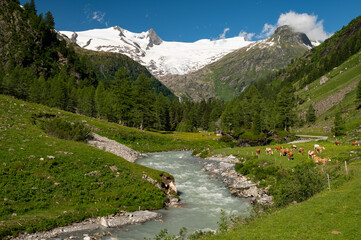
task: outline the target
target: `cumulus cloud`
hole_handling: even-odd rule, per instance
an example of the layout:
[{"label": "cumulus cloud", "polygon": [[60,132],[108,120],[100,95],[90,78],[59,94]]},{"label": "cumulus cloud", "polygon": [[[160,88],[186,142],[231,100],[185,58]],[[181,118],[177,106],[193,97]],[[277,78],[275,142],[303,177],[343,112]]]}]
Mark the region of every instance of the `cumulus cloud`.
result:
[{"label": "cumulus cloud", "polygon": [[226,33],[231,29],[229,28],[225,28],[223,31],[223,33],[219,35],[220,40],[221,39],[225,39],[226,37]]},{"label": "cumulus cloud", "polygon": [[262,38],[271,36],[274,32],[279,26],[288,25],[293,29],[298,32],[303,32],[308,36],[310,40],[318,40],[323,41],[329,37],[331,37],[329,33],[325,32],[323,25],[323,20],[318,20],[318,16],[316,15],[304,13],[299,14],[293,11],[288,11],[290,12],[281,14],[276,24],[274,25],[266,23],[263,28],[262,32],[256,37]]},{"label": "cumulus cloud", "polygon": [[242,37],[247,41],[251,41],[255,34],[256,33],[248,33],[244,31],[241,31],[238,36]]},{"label": "cumulus cloud", "polygon": [[283,14],[279,17],[278,22],[277,24],[280,26],[284,25],[288,25],[296,31],[305,33],[310,39],[311,40],[319,40],[323,41],[328,38],[331,34],[326,33],[323,26],[323,20],[318,20],[318,16],[316,15],[310,15],[306,13],[299,14],[292,11],[289,12],[284,14]]}]

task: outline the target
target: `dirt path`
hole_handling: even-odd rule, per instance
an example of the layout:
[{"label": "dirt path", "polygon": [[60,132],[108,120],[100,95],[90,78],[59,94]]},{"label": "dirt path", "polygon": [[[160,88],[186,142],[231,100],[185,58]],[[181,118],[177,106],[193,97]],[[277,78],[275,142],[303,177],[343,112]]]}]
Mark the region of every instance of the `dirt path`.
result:
[{"label": "dirt path", "polygon": [[329,138],[326,136],[321,136],[305,135],[296,135],[296,136],[301,138],[301,139],[294,141],[288,143],[290,144],[301,143],[313,141],[326,140]]}]

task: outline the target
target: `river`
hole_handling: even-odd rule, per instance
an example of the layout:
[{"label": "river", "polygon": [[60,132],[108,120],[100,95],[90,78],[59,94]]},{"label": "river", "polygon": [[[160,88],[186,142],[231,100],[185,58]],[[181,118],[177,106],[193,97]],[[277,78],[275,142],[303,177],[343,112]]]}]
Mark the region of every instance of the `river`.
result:
[{"label": "river", "polygon": [[[228,214],[232,214],[244,216],[249,215],[251,207],[246,204],[247,200],[234,197],[232,197],[229,191],[222,182],[212,180],[206,172],[202,172],[202,161],[207,161],[192,156],[191,152],[180,151],[176,152],[150,153],[149,157],[137,160],[137,163],[156,169],[165,171],[173,175],[175,179],[176,186],[178,190],[182,205],[182,208],[171,207],[167,209],[156,210],[161,213],[163,222],[157,221],[150,221],[140,225],[130,225],[119,228],[102,229],[96,232],[109,232],[113,235],[101,239],[124,239],[129,240],[149,238],[153,239],[162,229],[167,229],[169,234],[178,234],[182,226],[187,228],[188,233],[192,233],[198,230],[216,230],[218,226],[217,221],[220,221],[221,213],[222,209]],[[94,236],[95,232],[88,234]]]}]

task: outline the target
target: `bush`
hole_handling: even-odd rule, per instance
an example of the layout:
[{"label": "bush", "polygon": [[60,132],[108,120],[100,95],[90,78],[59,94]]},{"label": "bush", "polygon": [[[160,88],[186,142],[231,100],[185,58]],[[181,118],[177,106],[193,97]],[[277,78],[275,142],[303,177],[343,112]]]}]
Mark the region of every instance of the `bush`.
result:
[{"label": "bush", "polygon": [[294,172],[284,172],[279,174],[277,181],[270,189],[270,193],[274,198],[274,202],[276,206],[285,206],[294,201],[299,202],[306,200],[311,197],[325,188],[326,184],[326,177],[316,168],[314,163],[308,162],[295,167]]},{"label": "bush", "polygon": [[90,129],[86,127],[81,123],[79,122],[71,123],[63,119],[59,118],[53,118],[55,119],[50,119],[44,120],[43,124],[43,128],[46,133],[54,137],[60,138],[61,139],[77,141],[85,141],[89,139],[91,139]]},{"label": "bush", "polygon": [[231,136],[227,135],[225,135],[221,136],[218,140],[218,141],[223,142],[232,142],[234,140]]}]

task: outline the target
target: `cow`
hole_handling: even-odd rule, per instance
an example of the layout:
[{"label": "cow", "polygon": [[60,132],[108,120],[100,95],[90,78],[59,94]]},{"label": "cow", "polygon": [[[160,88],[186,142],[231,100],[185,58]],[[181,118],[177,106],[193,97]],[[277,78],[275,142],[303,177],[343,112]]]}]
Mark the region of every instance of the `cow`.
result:
[{"label": "cow", "polygon": [[328,161],[331,161],[331,159],[327,158],[323,158],[315,156],[314,158],[314,162],[317,163],[323,163],[321,164],[326,165]]},{"label": "cow", "polygon": [[288,160],[293,160],[294,159],[293,156],[293,152],[289,152],[288,155]]},{"label": "cow", "polygon": [[318,146],[317,148],[316,146],[316,150],[319,154],[320,153],[326,148],[324,147]]},{"label": "cow", "polygon": [[286,156],[287,154],[287,153],[286,149],[280,149],[280,156]]},{"label": "cow", "polygon": [[292,148],[292,151],[297,149],[297,146],[296,145],[292,145],[291,150]]},{"label": "cow", "polygon": [[331,161],[331,159],[327,158],[323,158],[321,162],[322,162],[322,164],[326,165],[328,161]]},{"label": "cow", "polygon": [[300,147],[302,148],[299,148],[298,152],[301,154],[303,154],[304,148]]},{"label": "cow", "polygon": [[336,146],[341,145],[341,142],[340,142],[336,140],[335,143]]},{"label": "cow", "polygon": [[273,152],[271,148],[266,148],[265,150],[267,155],[268,154],[273,155]]},{"label": "cow", "polygon": [[286,155],[287,154],[292,151],[288,148],[285,148]]},{"label": "cow", "polygon": [[314,158],[317,154],[317,152],[309,150],[308,153],[308,158],[311,158],[309,157]]},{"label": "cow", "polygon": [[261,149],[256,149],[256,155],[260,155]]},{"label": "cow", "polygon": [[277,151],[277,150],[279,151],[284,148],[281,146],[275,146],[275,151]]},{"label": "cow", "polygon": [[352,142],[351,145],[354,146],[359,146],[359,143],[357,142]]},{"label": "cow", "polygon": [[319,147],[321,146],[317,144],[314,144],[314,150],[318,149],[316,148]]},{"label": "cow", "polygon": [[313,159],[315,163],[321,163],[322,162],[322,158],[320,157],[314,156]]}]

